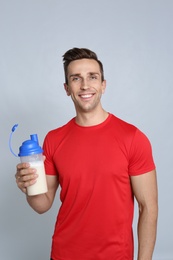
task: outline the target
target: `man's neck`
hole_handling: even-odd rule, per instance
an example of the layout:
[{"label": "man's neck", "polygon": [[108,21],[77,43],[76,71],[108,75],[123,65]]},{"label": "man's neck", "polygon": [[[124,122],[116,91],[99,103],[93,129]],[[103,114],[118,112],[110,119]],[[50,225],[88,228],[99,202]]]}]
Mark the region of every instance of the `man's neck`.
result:
[{"label": "man's neck", "polygon": [[97,125],[105,121],[107,118],[109,114],[106,111],[102,109],[99,113],[94,112],[78,113],[77,114],[77,115],[75,119],[77,124],[83,126],[92,126]]}]

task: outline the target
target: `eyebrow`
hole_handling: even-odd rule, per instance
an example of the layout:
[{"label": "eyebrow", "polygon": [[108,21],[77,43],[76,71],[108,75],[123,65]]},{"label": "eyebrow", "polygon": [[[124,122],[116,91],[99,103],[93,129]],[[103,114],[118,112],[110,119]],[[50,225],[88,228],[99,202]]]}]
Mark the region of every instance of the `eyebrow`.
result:
[{"label": "eyebrow", "polygon": [[75,74],[72,74],[68,77],[72,78],[70,77],[76,77],[74,76],[80,77],[82,75],[78,73]]},{"label": "eyebrow", "polygon": [[[70,78],[73,77],[78,76],[76,77],[81,77],[81,74],[79,73],[75,73],[77,74],[72,74],[69,76]],[[89,72],[88,75],[101,75],[97,72]]]}]

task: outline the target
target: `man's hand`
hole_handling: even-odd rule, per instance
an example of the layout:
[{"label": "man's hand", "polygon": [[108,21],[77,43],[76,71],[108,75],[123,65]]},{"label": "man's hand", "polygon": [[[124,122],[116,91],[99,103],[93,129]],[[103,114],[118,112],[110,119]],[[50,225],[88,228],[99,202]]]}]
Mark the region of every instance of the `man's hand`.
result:
[{"label": "man's hand", "polygon": [[17,185],[20,190],[26,194],[26,188],[29,186],[33,185],[37,180],[36,180],[38,176],[36,173],[36,169],[30,167],[29,163],[21,163],[16,166],[17,171],[15,175]]}]

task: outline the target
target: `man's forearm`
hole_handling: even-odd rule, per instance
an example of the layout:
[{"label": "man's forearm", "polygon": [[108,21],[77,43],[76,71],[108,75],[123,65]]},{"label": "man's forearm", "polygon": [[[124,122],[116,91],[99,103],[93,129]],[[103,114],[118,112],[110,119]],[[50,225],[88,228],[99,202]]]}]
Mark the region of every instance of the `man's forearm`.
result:
[{"label": "man's forearm", "polygon": [[154,249],[156,238],[157,224],[157,220],[158,210],[156,205],[154,209],[153,207],[151,210],[143,208],[140,212],[139,214],[138,229],[138,260],[152,260],[152,257]]},{"label": "man's forearm", "polygon": [[26,198],[28,203],[37,213],[41,214],[49,210],[52,204],[51,200],[49,199],[48,194],[44,193],[46,194],[42,194],[33,196],[27,196]]}]

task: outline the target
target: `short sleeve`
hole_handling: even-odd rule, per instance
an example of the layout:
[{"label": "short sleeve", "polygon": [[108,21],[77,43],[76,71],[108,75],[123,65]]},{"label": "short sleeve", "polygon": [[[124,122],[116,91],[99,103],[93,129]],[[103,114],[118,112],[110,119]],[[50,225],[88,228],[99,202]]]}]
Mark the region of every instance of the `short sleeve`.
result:
[{"label": "short sleeve", "polygon": [[131,145],[129,157],[129,175],[133,176],[142,174],[146,173],[155,169],[155,166],[152,153],[152,148],[149,140],[144,133],[143,133],[138,129],[137,128]]},{"label": "short sleeve", "polygon": [[49,134],[45,137],[43,145],[43,153],[46,157],[45,161],[44,162],[45,167],[45,171],[47,175],[57,175],[57,172],[53,159],[54,150],[52,144],[54,143],[49,139],[51,139]]}]

